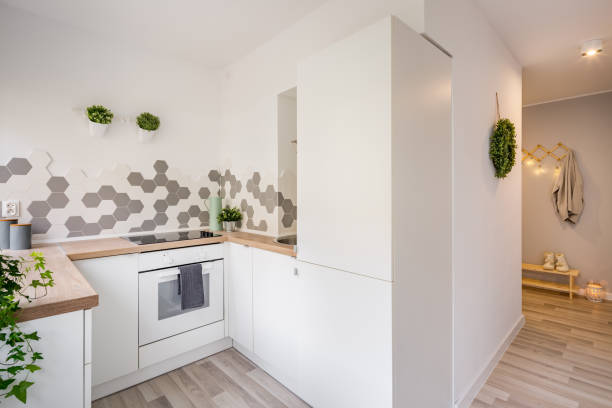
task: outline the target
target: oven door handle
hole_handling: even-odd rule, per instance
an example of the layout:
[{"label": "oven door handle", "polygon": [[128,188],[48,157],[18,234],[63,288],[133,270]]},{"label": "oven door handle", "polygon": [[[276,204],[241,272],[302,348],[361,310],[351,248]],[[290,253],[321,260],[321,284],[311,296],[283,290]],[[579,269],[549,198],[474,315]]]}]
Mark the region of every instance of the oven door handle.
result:
[{"label": "oven door handle", "polygon": [[[157,282],[165,282],[170,281],[177,280],[180,274],[179,268],[173,268],[163,272],[158,272],[157,278]],[[205,262],[202,266],[202,274],[204,275],[209,273],[213,269],[213,265],[208,265]]]}]

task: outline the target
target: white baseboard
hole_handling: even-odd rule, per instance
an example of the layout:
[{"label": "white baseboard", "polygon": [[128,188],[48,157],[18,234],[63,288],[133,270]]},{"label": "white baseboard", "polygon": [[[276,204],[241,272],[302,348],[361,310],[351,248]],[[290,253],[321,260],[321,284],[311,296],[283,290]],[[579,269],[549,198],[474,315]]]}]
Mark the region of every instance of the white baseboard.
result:
[{"label": "white baseboard", "polygon": [[469,408],[475,398],[487,380],[490,375],[501,359],[503,355],[518,333],[525,323],[525,319],[522,314],[520,317],[501,343],[495,353],[491,357],[488,362],[474,381],[472,385],[464,395],[455,402],[455,408]]},{"label": "white baseboard", "polygon": [[163,374],[222,351],[232,347],[232,338],[226,337],[222,339],[196,349],[139,370],[135,372],[119,378],[94,386],[92,390],[92,401],[138,384]]}]

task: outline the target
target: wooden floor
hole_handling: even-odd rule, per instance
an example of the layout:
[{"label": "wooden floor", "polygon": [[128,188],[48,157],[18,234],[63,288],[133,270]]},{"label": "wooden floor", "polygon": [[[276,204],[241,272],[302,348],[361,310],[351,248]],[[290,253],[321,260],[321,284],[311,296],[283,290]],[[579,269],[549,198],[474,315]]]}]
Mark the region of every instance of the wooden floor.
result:
[{"label": "wooden floor", "polygon": [[266,408],[303,408],[309,406],[235,350],[229,349],[133,387],[93,402],[93,408]]},{"label": "wooden floor", "polygon": [[593,408],[612,407],[612,302],[594,304],[581,297],[577,297],[571,302],[566,295],[534,289],[523,289],[523,312],[527,321],[472,404],[472,408],[493,407]]}]

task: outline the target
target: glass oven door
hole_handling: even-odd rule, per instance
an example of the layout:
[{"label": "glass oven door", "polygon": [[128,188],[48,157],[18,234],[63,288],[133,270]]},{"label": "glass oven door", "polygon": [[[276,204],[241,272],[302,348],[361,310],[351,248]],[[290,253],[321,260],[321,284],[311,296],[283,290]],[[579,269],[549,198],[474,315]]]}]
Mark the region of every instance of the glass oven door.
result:
[{"label": "glass oven door", "polygon": [[182,310],[181,305],[181,296],[179,292],[179,271],[178,267],[143,272],[139,273],[139,346],[144,345],[190,330],[219,321],[223,319],[223,260],[214,261],[201,263],[203,278],[204,305],[200,307]]}]

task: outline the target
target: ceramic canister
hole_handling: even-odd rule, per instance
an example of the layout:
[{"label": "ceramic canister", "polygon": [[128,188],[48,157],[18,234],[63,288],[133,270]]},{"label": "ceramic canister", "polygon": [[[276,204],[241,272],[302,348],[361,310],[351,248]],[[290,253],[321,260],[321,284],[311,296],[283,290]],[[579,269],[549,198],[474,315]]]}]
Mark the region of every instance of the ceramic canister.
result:
[{"label": "ceramic canister", "polygon": [[0,249],[10,249],[10,225],[15,224],[19,221],[16,219],[2,219],[0,222]]},{"label": "ceramic canister", "polygon": [[10,224],[10,250],[20,250],[31,249],[31,224]]}]

